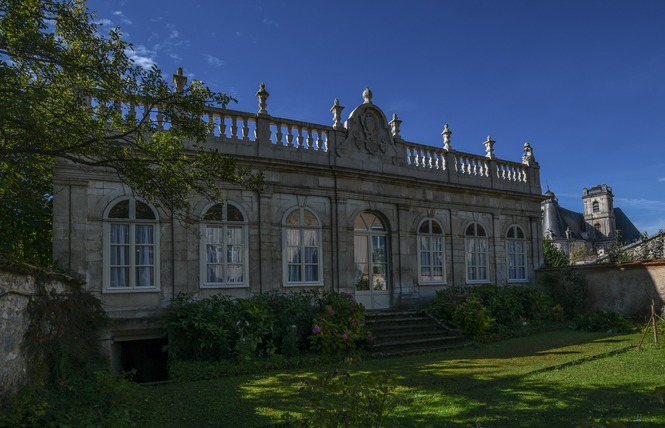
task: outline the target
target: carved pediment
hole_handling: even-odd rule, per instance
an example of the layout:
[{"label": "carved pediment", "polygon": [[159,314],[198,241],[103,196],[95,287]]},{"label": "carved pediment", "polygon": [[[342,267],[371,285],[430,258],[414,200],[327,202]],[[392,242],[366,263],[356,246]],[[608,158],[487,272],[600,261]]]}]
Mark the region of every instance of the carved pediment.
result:
[{"label": "carved pediment", "polygon": [[372,94],[368,88],[363,93],[364,103],[354,109],[349,116],[344,125],[348,131],[346,140],[338,146],[337,154],[340,155],[344,153],[352,147],[360,151],[365,151],[370,154],[374,155],[387,153],[389,146],[394,143],[390,130],[389,124],[383,111],[373,104],[371,100]]}]

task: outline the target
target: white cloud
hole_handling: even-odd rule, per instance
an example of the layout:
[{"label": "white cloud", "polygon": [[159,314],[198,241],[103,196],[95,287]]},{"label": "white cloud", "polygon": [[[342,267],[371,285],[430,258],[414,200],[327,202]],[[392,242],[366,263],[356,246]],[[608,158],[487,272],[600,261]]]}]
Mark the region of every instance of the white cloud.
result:
[{"label": "white cloud", "polygon": [[208,54],[206,55],[205,55],[207,62],[210,64],[218,67],[224,65],[224,61],[216,57],[209,54]]},{"label": "white cloud", "polygon": [[164,19],[163,16],[157,16],[159,17],[149,18],[149,22],[159,22],[163,20]]},{"label": "white cloud", "polygon": [[133,49],[127,49],[126,52],[127,56],[136,64],[146,69],[150,68],[157,63],[154,58],[156,52],[148,49],[142,45],[138,45],[133,47]]},{"label": "white cloud", "polygon": [[271,20],[267,18],[264,18],[263,21],[264,24],[273,26],[276,28],[280,27],[279,26],[279,23],[275,21]]},{"label": "white cloud", "polygon": [[665,182],[665,177],[662,177],[658,179],[658,182]]},{"label": "white cloud", "polygon": [[180,33],[176,30],[172,30],[170,35],[169,38],[170,39],[174,39],[179,37],[180,35]]},{"label": "white cloud", "polygon": [[94,24],[100,25],[109,26],[113,25],[113,22],[111,20],[107,19],[100,19],[94,22]]}]

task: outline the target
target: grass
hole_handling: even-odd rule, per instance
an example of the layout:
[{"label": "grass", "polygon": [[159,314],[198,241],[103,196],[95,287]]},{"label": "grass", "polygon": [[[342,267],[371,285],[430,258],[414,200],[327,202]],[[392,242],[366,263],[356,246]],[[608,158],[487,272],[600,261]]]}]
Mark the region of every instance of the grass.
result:
[{"label": "grass", "polygon": [[[655,387],[665,386],[665,350],[648,342],[640,351],[636,350],[641,334],[613,335],[562,330],[442,353],[367,360],[343,366],[353,373],[383,372],[395,381],[399,397],[407,402],[390,413],[386,426],[397,427],[571,427],[584,420],[612,419],[630,426],[665,427],[665,410],[659,405],[653,392]],[[149,387],[144,410],[153,427],[262,427],[271,425],[288,415],[301,415],[307,411],[307,398],[301,390],[302,382],[333,370],[335,365],[193,382],[177,382]]]}]

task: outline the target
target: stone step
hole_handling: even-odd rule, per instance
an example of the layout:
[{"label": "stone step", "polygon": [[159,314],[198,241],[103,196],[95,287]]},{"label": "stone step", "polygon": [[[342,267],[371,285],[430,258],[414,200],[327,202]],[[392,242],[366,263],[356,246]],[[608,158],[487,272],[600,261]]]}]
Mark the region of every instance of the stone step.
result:
[{"label": "stone step", "polygon": [[366,326],[374,338],[373,342],[369,349],[374,356],[409,354],[434,351],[440,351],[465,346],[464,338],[459,331],[450,329],[430,317],[426,313],[413,311],[397,312],[381,311],[383,312],[368,312],[366,316]]}]

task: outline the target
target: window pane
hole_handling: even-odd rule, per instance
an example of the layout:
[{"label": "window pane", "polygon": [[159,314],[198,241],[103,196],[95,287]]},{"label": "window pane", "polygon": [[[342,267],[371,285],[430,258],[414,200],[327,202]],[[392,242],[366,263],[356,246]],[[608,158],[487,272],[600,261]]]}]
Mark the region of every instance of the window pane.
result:
[{"label": "window pane", "polygon": [[486,234],[485,230],[482,226],[478,224],[477,227],[477,236],[482,236],[482,237],[486,236]]},{"label": "window pane", "polygon": [[309,226],[318,226],[319,224],[317,219],[314,215],[313,213],[308,210],[303,210],[304,218],[304,225]]},{"label": "window pane", "polygon": [[236,222],[242,222],[244,221],[244,217],[241,211],[235,206],[231,204],[226,204],[227,210],[227,221]]},{"label": "window pane", "polygon": [[129,287],[129,267],[112,267],[111,270],[110,287]]},{"label": "window pane", "polygon": [[221,263],[222,259],[222,247],[218,245],[207,245],[206,248],[206,259],[207,263]]},{"label": "window pane", "polygon": [[229,265],[228,270],[229,274],[226,280],[227,283],[241,283],[244,281],[243,274],[243,265],[239,264],[232,264],[234,265]]},{"label": "window pane", "polygon": [[129,244],[129,224],[111,224],[111,233],[110,240],[111,244]]},{"label": "window pane", "polygon": [[467,228],[465,232],[465,235],[468,236],[474,236],[476,235],[475,230],[475,224],[470,224]]},{"label": "window pane", "polygon": [[114,218],[129,219],[129,200],[126,200],[119,202],[110,209],[108,216],[108,218]]},{"label": "window pane", "polygon": [[204,220],[213,221],[222,221],[223,219],[223,213],[224,205],[220,204],[216,204],[208,209],[208,210],[203,217]]},{"label": "window pane", "polygon": [[432,234],[443,234],[443,231],[441,225],[436,221],[431,220],[432,230]]},{"label": "window pane", "polygon": [[153,259],[153,246],[148,246],[142,245],[140,246],[136,246],[135,255],[136,255],[135,262],[137,266],[145,266],[154,264]]},{"label": "window pane", "polygon": [[222,243],[223,232],[223,228],[220,226],[206,226],[206,238],[208,244],[218,244]]},{"label": "window pane", "polygon": [[148,205],[144,203],[139,201],[135,201],[136,219],[148,219],[152,220],[156,219],[155,213],[153,211]]},{"label": "window pane", "polygon": [[298,247],[291,247],[287,249],[288,254],[287,257],[288,263],[293,264],[300,264],[301,262],[301,257],[300,248]]},{"label": "window pane", "polygon": [[300,265],[289,265],[288,270],[288,281],[291,282],[300,282],[301,280]]},{"label": "window pane", "polygon": [[297,209],[291,212],[287,217],[285,221],[285,224],[290,225],[300,225],[300,211],[301,210]]},{"label": "window pane", "polygon": [[207,273],[207,283],[223,283],[223,269],[222,265],[216,264],[209,264],[206,269]]},{"label": "window pane", "polygon": [[318,281],[318,265],[306,265],[305,269],[306,281],[315,282],[313,281]]},{"label": "window pane", "polygon": [[524,239],[525,237],[525,236],[521,228],[516,227],[516,235],[518,239]]},{"label": "window pane", "polygon": [[136,269],[136,287],[148,287],[154,285],[153,276],[153,267],[141,267]]},{"label": "window pane", "polygon": [[236,245],[242,244],[243,226],[227,226],[226,229],[227,240],[227,244],[238,244]]},{"label": "window pane", "polygon": [[287,246],[299,246],[300,244],[300,230],[298,229],[287,229],[286,232]]},{"label": "window pane", "polygon": [[421,224],[419,229],[418,232],[424,234],[429,234],[430,232],[430,227],[429,221],[426,221]]},{"label": "window pane", "polygon": [[153,225],[135,225],[135,244],[151,244],[154,242],[153,237]]}]

